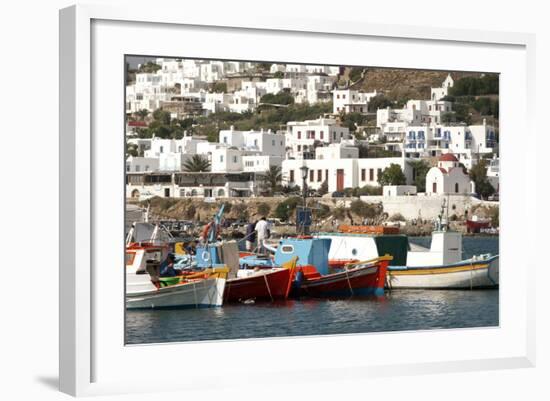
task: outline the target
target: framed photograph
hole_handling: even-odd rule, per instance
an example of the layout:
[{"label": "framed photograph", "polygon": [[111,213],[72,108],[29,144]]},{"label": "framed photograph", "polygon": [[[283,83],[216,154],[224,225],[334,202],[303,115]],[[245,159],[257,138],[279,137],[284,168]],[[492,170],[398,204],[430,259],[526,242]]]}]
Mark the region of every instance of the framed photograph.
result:
[{"label": "framed photograph", "polygon": [[[294,382],[413,373],[447,372],[534,366],[534,284],[528,279],[536,261],[525,232],[536,224],[527,189],[534,179],[530,172],[534,156],[515,143],[519,134],[527,143],[536,139],[531,123],[534,92],[534,39],[532,35],[368,24],[359,22],[245,18],[228,20],[215,13],[202,17],[141,8],[119,9],[101,6],[74,6],[60,11],[60,389],[72,395],[82,395],[237,386],[230,370],[261,384],[277,379]],[[183,372],[187,380],[175,380],[165,372]]]}]

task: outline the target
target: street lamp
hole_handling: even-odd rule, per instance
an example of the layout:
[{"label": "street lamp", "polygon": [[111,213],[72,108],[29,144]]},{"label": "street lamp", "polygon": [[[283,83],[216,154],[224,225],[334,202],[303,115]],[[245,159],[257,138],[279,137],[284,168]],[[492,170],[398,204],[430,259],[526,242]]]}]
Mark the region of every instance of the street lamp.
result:
[{"label": "street lamp", "polygon": [[307,190],[307,184],[306,182],[308,174],[309,168],[305,165],[303,165],[300,169],[302,174],[303,186],[303,193],[304,207],[306,206]]}]

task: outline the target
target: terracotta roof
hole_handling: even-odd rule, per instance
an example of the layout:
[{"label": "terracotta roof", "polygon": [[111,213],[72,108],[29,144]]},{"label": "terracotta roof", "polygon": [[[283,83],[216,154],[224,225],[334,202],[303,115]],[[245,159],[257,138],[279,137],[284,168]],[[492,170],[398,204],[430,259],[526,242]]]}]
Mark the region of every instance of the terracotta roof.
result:
[{"label": "terracotta roof", "polygon": [[446,169],[439,167],[439,170],[445,174],[447,174],[447,173]]},{"label": "terracotta roof", "polygon": [[447,153],[440,156],[439,161],[449,161],[458,162],[458,159],[451,153]]}]

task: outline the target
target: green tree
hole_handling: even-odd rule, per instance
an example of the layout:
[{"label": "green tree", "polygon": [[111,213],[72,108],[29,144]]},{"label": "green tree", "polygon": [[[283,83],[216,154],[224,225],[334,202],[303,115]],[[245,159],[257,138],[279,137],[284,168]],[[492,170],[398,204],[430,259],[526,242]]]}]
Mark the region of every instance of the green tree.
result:
[{"label": "green tree", "polygon": [[136,144],[128,143],[127,142],[126,151],[126,157],[131,156],[135,157],[139,156],[138,151],[138,147]]},{"label": "green tree", "polygon": [[425,192],[426,188],[426,176],[431,166],[424,160],[412,160],[408,162],[409,166],[413,169],[414,184],[417,188],[417,192]]},{"label": "green tree", "polygon": [[142,121],[149,115],[149,111],[146,109],[142,109],[135,112],[135,113]]},{"label": "green tree", "polygon": [[392,163],[389,167],[385,168],[382,173],[378,178],[378,182],[381,186],[392,185],[402,185],[406,184],[406,178],[400,166],[397,164]]},{"label": "green tree", "polygon": [[267,192],[271,196],[275,192],[276,192],[279,187],[282,180],[282,167],[273,165],[269,167],[269,169],[262,178],[262,184],[263,190]]},{"label": "green tree", "polygon": [[395,104],[392,101],[382,94],[379,94],[369,100],[368,104],[368,108],[369,112],[376,112],[378,109],[383,108],[391,107]]},{"label": "green tree", "polygon": [[169,125],[171,121],[171,116],[169,112],[159,108],[160,109],[156,109],[153,113],[153,119],[163,125]]},{"label": "green tree", "polygon": [[483,198],[485,198],[495,193],[495,190],[488,180],[487,175],[487,161],[483,159],[470,169],[469,174],[470,178],[475,184],[476,193]]},{"label": "green tree", "polygon": [[154,73],[163,68],[159,65],[151,61],[148,62],[140,65],[138,71],[138,72],[143,73]]},{"label": "green tree", "polygon": [[216,93],[227,93],[227,83],[225,82],[215,82],[212,86],[212,91]]},{"label": "green tree", "polygon": [[204,172],[210,170],[210,162],[204,157],[200,155],[193,155],[191,158],[184,162],[183,166],[185,171],[190,172]]},{"label": "green tree", "polygon": [[278,79],[284,78],[284,72],[280,71],[276,71],[273,76],[275,78],[280,78]]},{"label": "green tree", "polygon": [[272,104],[277,104],[286,105],[293,104],[294,102],[294,98],[291,94],[284,91],[282,91],[276,94],[267,94],[262,96],[260,100],[261,103]]},{"label": "green tree", "polygon": [[346,127],[351,131],[355,131],[357,127],[356,125],[362,125],[366,120],[366,116],[360,113],[359,113],[353,112],[355,113],[347,113],[342,115],[341,118],[341,125],[345,126]]},{"label": "green tree", "polygon": [[297,205],[301,203],[302,199],[299,197],[291,197],[286,199],[282,202],[278,204],[276,208],[274,213],[276,217],[282,220],[288,221],[291,216],[293,215]]},{"label": "green tree", "polygon": [[359,80],[363,77],[363,70],[365,70],[361,67],[352,67],[349,74],[349,78],[352,82],[356,82]]}]

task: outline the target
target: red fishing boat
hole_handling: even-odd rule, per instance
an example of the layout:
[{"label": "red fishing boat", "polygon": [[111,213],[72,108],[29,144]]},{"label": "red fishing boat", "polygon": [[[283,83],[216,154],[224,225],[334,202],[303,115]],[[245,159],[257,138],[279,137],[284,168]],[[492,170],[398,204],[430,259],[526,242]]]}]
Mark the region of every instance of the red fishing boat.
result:
[{"label": "red fishing boat", "polygon": [[387,255],[369,261],[357,262],[345,265],[337,271],[322,276],[313,266],[303,266],[301,271],[303,277],[299,285],[301,295],[321,297],[362,296],[375,295],[377,296],[384,295],[384,290],[388,265],[392,257]]},{"label": "red fishing boat", "polygon": [[238,277],[227,279],[224,297],[225,302],[241,302],[249,299],[270,301],[287,299],[290,291],[292,282],[294,278],[297,258],[293,258],[279,267],[249,269],[240,269],[237,274]]}]

